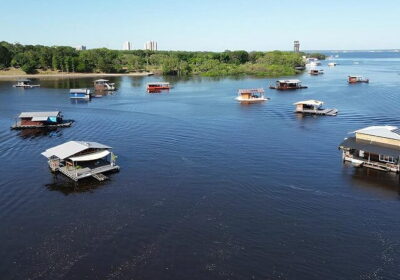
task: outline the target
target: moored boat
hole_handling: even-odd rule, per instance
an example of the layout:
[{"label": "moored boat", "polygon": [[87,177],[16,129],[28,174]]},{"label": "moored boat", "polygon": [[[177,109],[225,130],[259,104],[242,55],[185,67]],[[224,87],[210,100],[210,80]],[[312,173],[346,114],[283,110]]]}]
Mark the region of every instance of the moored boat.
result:
[{"label": "moored boat", "polygon": [[342,155],[343,161],[351,163],[352,166],[357,167],[363,167],[375,169],[383,171],[400,172],[400,128],[393,126],[372,126],[354,131],[354,136],[343,139],[345,140],[338,146],[342,151]]},{"label": "moored boat", "polygon": [[116,163],[116,157],[112,152],[110,147],[96,142],[76,141],[70,141],[46,150],[46,151],[41,154],[48,159],[48,164],[52,172],[58,172],[75,181],[78,181],[82,179],[92,177],[100,181],[103,181],[108,178],[102,173],[117,171],[121,168]]},{"label": "moored boat", "polygon": [[152,93],[159,92],[163,90],[168,90],[172,88],[169,82],[152,82],[147,84],[147,92]]},{"label": "moored boat", "polygon": [[295,113],[308,114],[315,115],[319,115],[336,116],[338,112],[338,110],[334,108],[332,109],[325,109],[321,107],[324,103],[324,102],[317,100],[307,100],[303,101],[300,101],[292,104],[296,106]]},{"label": "moored boat", "polygon": [[40,87],[40,84],[33,85],[31,82],[31,80],[27,79],[19,79],[21,80],[17,80],[17,84],[13,85],[13,87],[28,88]]},{"label": "moored boat", "polygon": [[114,91],[116,88],[114,83],[110,83],[109,80],[103,79],[99,79],[94,81],[94,86],[95,90],[100,91]]},{"label": "moored boat", "polygon": [[362,76],[348,76],[348,82],[349,84],[362,83],[369,83],[369,79]]},{"label": "moored boat", "polygon": [[23,112],[19,115],[15,124],[10,128],[13,129],[38,128],[49,128],[68,127],[72,125],[73,121],[71,120],[64,120],[62,115],[60,111],[55,111],[53,112]]},{"label": "moored boat", "polygon": [[296,79],[291,79],[293,80],[280,80],[276,81],[275,86],[273,85],[270,86],[270,89],[284,90],[288,90],[303,89],[307,88],[307,86],[303,86],[301,81]]},{"label": "moored boat", "polygon": [[321,69],[310,69],[309,72],[310,75],[319,75],[324,74],[324,71]]},{"label": "moored boat", "polygon": [[73,99],[86,99],[86,100],[91,98],[91,93],[90,89],[84,88],[80,89],[70,89],[70,98]]},{"label": "moored boat", "polygon": [[254,103],[263,102],[269,100],[269,98],[266,98],[264,94],[265,92],[263,88],[259,88],[257,89],[239,89],[238,91],[238,95],[236,98],[236,100],[242,103]]}]

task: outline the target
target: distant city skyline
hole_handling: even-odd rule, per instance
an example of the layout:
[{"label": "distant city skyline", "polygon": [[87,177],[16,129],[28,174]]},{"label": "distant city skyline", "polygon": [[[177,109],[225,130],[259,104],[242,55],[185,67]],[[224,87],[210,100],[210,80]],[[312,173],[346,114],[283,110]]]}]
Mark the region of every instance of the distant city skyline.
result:
[{"label": "distant city skyline", "polygon": [[[99,0],[95,1],[59,0],[56,4],[49,0],[24,1],[20,0],[2,1],[3,16],[0,20],[0,39],[11,43],[72,46],[83,45],[90,49],[104,47],[112,49],[121,49],[121,42],[130,41],[136,46],[141,46],[151,37],[160,44],[162,50],[212,51],[235,50],[293,50],[293,40],[300,40],[302,50],[351,50],[396,49],[400,48],[400,35],[398,37],[400,6],[397,0],[381,0],[377,6],[376,1],[365,0],[358,4],[340,0],[330,3],[311,0],[299,2],[294,0],[269,1],[255,0],[223,0],[219,1],[201,0],[185,1],[181,0],[169,1],[154,0],[150,2],[140,2],[124,0],[108,1]],[[111,18],[119,20],[103,20]],[[15,7],[25,7],[16,10]]]}]

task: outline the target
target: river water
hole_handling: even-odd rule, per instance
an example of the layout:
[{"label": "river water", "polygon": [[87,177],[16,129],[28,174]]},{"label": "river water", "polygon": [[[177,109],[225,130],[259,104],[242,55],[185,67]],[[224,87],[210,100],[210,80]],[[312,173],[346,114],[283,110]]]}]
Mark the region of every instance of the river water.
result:
[{"label": "river water", "polygon": [[[323,63],[324,75],[315,77],[305,74],[298,76],[309,89],[290,92],[266,91],[271,100],[263,104],[240,105],[234,99],[239,88],[267,87],[274,79],[240,78],[205,78],[171,79],[153,76],[144,78],[122,77],[109,78],[119,86],[114,94],[93,99],[86,103],[74,103],[69,100],[68,88],[91,86],[93,79],[37,79],[42,87],[29,90],[13,88],[11,81],[0,81],[0,261],[1,279],[400,279],[400,222],[399,179],[397,175],[362,169],[355,169],[342,163],[338,145],[349,132],[366,126],[387,124],[400,126],[400,53],[340,53],[337,67],[329,68]],[[77,186],[59,176],[52,176],[41,151],[70,140],[96,141],[113,147],[122,170],[101,183],[90,179]],[[48,111],[61,110],[66,118],[77,121],[72,127],[46,133],[34,131],[13,131],[9,128],[20,111]],[[337,117],[300,117],[293,113],[293,103],[305,99],[325,100],[326,107],[339,108]],[[146,82],[168,80],[175,86],[169,93],[149,94],[145,91]],[[370,78],[370,84],[350,85],[346,83],[347,74],[361,74]]]}]

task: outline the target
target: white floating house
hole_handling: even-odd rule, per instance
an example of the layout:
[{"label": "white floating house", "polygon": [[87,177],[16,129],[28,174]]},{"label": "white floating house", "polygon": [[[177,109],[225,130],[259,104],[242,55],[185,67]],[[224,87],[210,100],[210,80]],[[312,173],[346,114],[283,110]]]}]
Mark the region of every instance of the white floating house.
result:
[{"label": "white floating house", "polygon": [[84,88],[80,88],[82,89],[70,89],[70,98],[73,99],[90,99],[91,95],[91,93],[90,89]]},{"label": "white floating house", "polygon": [[118,171],[120,168],[116,163],[116,156],[111,151],[111,147],[95,142],[74,141],[70,141],[49,149],[42,153],[48,160],[49,166],[53,172],[59,172],[75,181],[85,178],[92,177],[100,181],[107,179],[107,178],[103,173],[114,171]]}]

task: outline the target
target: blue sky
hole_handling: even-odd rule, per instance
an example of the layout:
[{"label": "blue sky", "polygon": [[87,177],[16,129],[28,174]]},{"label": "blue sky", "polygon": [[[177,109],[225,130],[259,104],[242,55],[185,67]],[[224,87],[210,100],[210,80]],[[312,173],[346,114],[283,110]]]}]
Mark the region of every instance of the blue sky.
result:
[{"label": "blue sky", "polygon": [[311,0],[298,1],[292,0],[243,0],[177,0],[173,1],[167,0],[130,0],[51,0],[0,0],[0,40],[25,44],[64,45],[85,45],[89,48],[102,47],[121,49],[124,41],[129,41],[133,43],[134,48],[143,48],[145,41],[154,40],[158,42],[159,49],[172,50],[203,50],[221,51],[226,49],[263,50],[287,50],[292,48],[293,40],[300,40],[302,49],[379,49],[400,48],[400,0],[360,1],[333,0],[335,1]]}]

